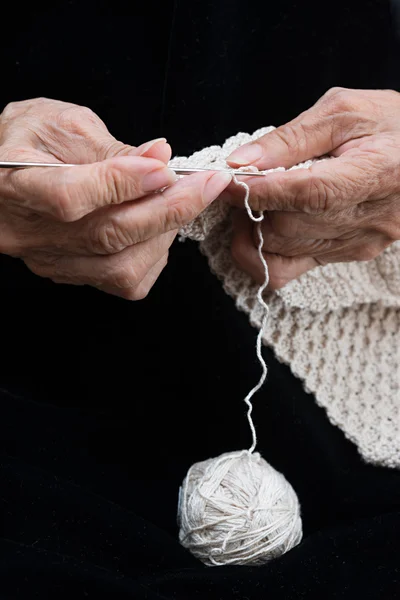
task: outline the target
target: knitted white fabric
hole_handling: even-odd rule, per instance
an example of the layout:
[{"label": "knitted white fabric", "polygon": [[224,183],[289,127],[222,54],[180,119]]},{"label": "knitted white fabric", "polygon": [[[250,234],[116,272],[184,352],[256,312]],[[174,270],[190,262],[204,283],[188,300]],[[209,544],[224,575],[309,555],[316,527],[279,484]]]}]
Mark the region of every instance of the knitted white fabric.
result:
[{"label": "knitted white fabric", "polygon": [[[333,264],[316,268],[276,292],[266,294],[265,298],[270,307],[270,314],[263,342],[272,347],[278,359],[289,365],[294,375],[302,380],[306,391],[314,394],[318,404],[325,408],[331,422],[340,427],[346,436],[355,443],[366,461],[388,467],[400,467],[400,243],[396,242],[373,261]],[[259,329],[263,313],[256,299],[257,285],[234,265],[230,252],[231,232],[230,207],[219,200],[214,203],[195,220],[181,231],[181,235],[199,241],[202,252],[207,256],[211,269],[222,280],[225,291],[235,299],[237,307],[247,313],[252,325]],[[225,159],[234,149],[271,131],[271,127],[257,130],[253,135],[240,133],[226,140],[223,146],[212,146],[195,153],[190,157],[174,157],[170,166],[180,167],[191,166],[226,168]],[[293,168],[310,166],[311,161]]]}]

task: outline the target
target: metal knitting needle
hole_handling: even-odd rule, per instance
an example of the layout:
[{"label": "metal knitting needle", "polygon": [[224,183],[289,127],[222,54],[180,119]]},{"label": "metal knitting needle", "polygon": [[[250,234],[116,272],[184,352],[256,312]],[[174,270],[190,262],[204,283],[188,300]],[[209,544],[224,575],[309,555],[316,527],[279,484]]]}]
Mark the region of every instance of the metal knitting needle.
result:
[{"label": "metal knitting needle", "polygon": [[265,176],[265,174],[261,172],[245,172],[238,170],[223,169],[201,168],[179,168],[169,167],[176,172],[175,173],[184,175],[188,174],[192,174],[198,172],[209,171],[213,171],[230,173],[237,176]]},{"label": "metal knitting needle", "polygon": [[[210,171],[214,171],[230,173],[237,176],[264,176],[263,172],[245,172],[238,170],[221,169],[201,168],[196,167],[190,168],[179,168],[169,167],[179,175],[189,175],[197,172]],[[65,167],[80,166],[75,164],[57,163],[47,163],[25,162],[20,162],[0,161],[0,168],[20,168],[43,167]]]},{"label": "metal knitting needle", "polygon": [[19,168],[42,167],[64,167],[77,166],[77,165],[61,163],[47,163],[25,162],[18,162],[2,161],[0,164],[0,168]]}]

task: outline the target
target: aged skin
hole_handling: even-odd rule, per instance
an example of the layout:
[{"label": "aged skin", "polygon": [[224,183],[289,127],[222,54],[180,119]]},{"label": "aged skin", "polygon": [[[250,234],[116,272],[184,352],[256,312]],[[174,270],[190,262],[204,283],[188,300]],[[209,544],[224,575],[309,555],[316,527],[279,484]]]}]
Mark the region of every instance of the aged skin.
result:
[{"label": "aged skin", "polygon": [[[335,158],[315,164],[311,168],[271,174],[264,179],[259,178],[247,179],[251,189],[250,205],[256,210],[265,211],[265,221],[263,225],[264,245],[263,249],[269,266],[271,289],[279,288],[308,270],[327,263],[351,261],[367,261],[375,258],[389,245],[400,238],[400,94],[390,90],[354,90],[335,88],[326,93],[313,107],[285,125],[232,153],[228,160],[232,166],[255,165],[261,170],[280,166],[289,167],[311,158],[329,155]],[[235,233],[232,246],[233,256],[238,265],[258,281],[262,281],[263,275],[255,247],[254,229],[242,210],[237,212],[234,219]],[[241,206],[241,198],[233,185],[225,192],[236,206]]]},{"label": "aged skin", "polygon": [[22,259],[33,272],[56,282],[94,286],[106,292],[132,300],[144,299],[167,263],[169,248],[179,228],[193,219],[224,190],[231,180],[231,175],[208,172],[187,176],[178,181],[174,172],[165,165],[171,157],[171,149],[164,138],[148,142],[138,147],[128,146],[116,140],[108,131],[104,123],[90,109],[58,101],[41,98],[9,104],[0,116],[0,160],[77,163],[76,167],[11,170],[0,170],[0,252]]}]

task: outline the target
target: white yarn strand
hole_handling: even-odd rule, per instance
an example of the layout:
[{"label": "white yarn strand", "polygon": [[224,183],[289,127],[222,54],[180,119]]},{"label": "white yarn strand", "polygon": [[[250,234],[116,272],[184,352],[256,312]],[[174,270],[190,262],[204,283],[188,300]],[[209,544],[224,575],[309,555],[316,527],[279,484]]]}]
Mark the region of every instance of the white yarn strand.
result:
[{"label": "white yarn strand", "polygon": [[234,182],[245,190],[244,204],[250,219],[257,224],[258,242],[258,255],[264,270],[264,283],[258,288],[257,299],[264,312],[256,343],[256,353],[262,368],[261,376],[258,382],[249,392],[244,400],[248,407],[247,416],[252,436],[252,444],[249,450],[232,452],[194,464],[189,470],[180,490],[178,509],[179,536],[180,542],[205,564],[210,566],[231,565],[260,565],[286,552],[298,544],[303,536],[299,501],[289,482],[256,452],[257,438],[252,416],[253,407],[251,399],[264,383],[267,375],[267,367],[262,356],[262,339],[270,310],[262,297],[269,281],[268,267],[262,252],[263,238],[261,226],[264,215],[254,216],[249,204],[249,186],[234,176]]},{"label": "white yarn strand", "polygon": [[258,217],[255,217],[249,204],[249,200],[250,190],[248,185],[244,182],[238,180],[236,176],[233,177],[234,182],[245,190],[244,204],[249,217],[252,221],[257,223],[258,245],[258,255],[264,270],[264,281],[258,290],[257,295],[258,302],[264,310],[261,326],[258,333],[256,343],[256,350],[257,356],[262,368],[262,373],[259,381],[250,391],[247,395],[244,400],[248,407],[247,417],[252,435],[252,444],[248,452],[253,453],[257,445],[257,436],[252,416],[253,406],[250,400],[254,395],[262,386],[266,380],[267,372],[267,367],[262,354],[262,340],[269,314],[269,306],[264,302],[263,293],[269,282],[269,275],[268,266],[262,251],[264,241],[262,231],[262,223],[264,216],[261,211]]}]

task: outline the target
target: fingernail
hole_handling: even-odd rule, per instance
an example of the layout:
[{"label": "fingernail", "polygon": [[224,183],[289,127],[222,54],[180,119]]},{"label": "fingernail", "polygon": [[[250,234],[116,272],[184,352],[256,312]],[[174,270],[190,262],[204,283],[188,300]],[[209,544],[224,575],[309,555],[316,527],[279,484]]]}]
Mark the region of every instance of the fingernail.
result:
[{"label": "fingernail", "polygon": [[142,188],[144,192],[148,192],[157,190],[170,185],[177,181],[177,175],[173,170],[166,167],[162,167],[157,169],[150,172],[143,176],[142,183]]},{"label": "fingernail", "polygon": [[251,143],[243,146],[235,150],[227,159],[228,163],[233,163],[237,165],[242,166],[250,164],[256,161],[261,157],[263,153],[263,149],[261,145],[257,143]]},{"label": "fingernail", "polygon": [[204,189],[203,196],[203,201],[206,206],[216,199],[232,180],[232,175],[229,173],[222,172],[224,173],[215,173],[207,182]]},{"label": "fingernail", "polygon": [[145,153],[156,144],[160,142],[167,142],[166,138],[162,137],[161,138],[157,138],[149,141],[141,145],[138,149],[140,150],[139,155],[143,155]]}]

